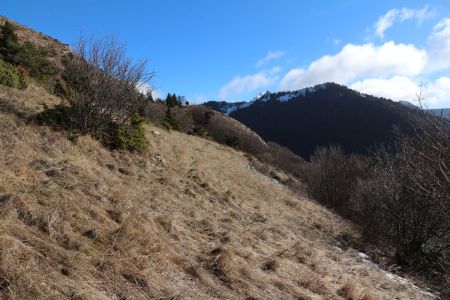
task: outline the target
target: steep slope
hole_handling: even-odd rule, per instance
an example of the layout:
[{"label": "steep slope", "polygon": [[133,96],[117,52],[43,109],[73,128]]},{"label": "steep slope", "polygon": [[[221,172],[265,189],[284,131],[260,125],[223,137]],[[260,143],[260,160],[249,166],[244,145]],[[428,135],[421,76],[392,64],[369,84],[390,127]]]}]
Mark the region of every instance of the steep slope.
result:
[{"label": "steep slope", "polygon": [[[229,115],[248,126],[268,141],[274,141],[290,149],[305,158],[309,158],[318,146],[339,145],[347,152],[367,153],[371,149],[381,143],[388,142],[394,137],[393,130],[397,128],[407,130],[414,116],[415,111],[392,101],[363,94],[333,83],[326,83],[321,85],[292,92],[265,93],[246,105],[241,104],[231,111]],[[226,113],[221,107],[225,107],[230,110],[229,106],[206,103],[211,107]]]},{"label": "steep slope", "polygon": [[[0,86],[0,254],[0,297],[7,299],[185,299],[235,298],[265,299],[363,299],[426,299],[433,297],[409,283],[381,270],[352,248],[338,248],[341,236],[358,235],[357,229],[331,212],[305,197],[296,195],[280,184],[252,169],[245,155],[230,148],[196,137],[147,125],[150,143],[150,153],[142,155],[107,150],[88,136],[70,137],[44,126],[37,126],[29,118],[40,109],[40,104],[55,105],[60,99],[33,85],[24,91]],[[156,129],[160,135],[151,134]]]}]

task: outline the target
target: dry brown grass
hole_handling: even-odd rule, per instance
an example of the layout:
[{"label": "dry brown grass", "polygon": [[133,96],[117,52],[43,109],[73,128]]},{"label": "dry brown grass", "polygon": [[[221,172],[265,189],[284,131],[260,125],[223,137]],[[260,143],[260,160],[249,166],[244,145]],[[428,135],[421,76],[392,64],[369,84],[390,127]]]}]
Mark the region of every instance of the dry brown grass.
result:
[{"label": "dry brown grass", "polygon": [[70,140],[62,133],[27,122],[25,117],[40,109],[39,101],[54,105],[58,99],[45,93],[42,89],[32,86],[26,92],[0,87],[0,299],[207,299],[214,298],[237,299],[351,299],[338,293],[350,281],[356,288],[355,295],[363,299],[400,299],[427,299],[426,295],[389,279],[378,269],[361,260],[354,251],[341,251],[333,246],[338,236],[344,234],[358,235],[357,230],[337,216],[309,199],[294,194],[283,185],[251,168],[248,160],[242,153],[203,139],[173,131],[167,132],[148,124],[148,130],[158,130],[162,134],[149,136],[150,144],[148,154],[142,156],[119,151],[109,151],[87,135]]}]

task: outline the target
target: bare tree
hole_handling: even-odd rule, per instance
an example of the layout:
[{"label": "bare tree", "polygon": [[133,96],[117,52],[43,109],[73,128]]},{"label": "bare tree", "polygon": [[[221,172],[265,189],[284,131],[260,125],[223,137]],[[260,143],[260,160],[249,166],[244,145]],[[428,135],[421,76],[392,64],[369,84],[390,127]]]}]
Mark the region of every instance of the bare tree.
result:
[{"label": "bare tree", "polygon": [[142,86],[152,79],[154,73],[147,73],[147,61],[134,61],[126,56],[126,46],[118,42],[113,37],[95,40],[87,40],[81,37],[78,42],[73,54],[68,57],[65,63],[65,78],[73,91],[68,96],[71,107],[71,123],[81,131],[95,133],[112,123],[119,125],[128,123],[133,114],[138,113],[145,109],[146,99],[139,91]]},{"label": "bare tree", "polygon": [[309,164],[301,176],[307,186],[307,190],[310,195],[320,202],[335,209],[349,218],[352,214],[354,209],[349,201],[351,197],[358,179],[364,176],[364,172],[366,172],[366,163],[363,158],[355,155],[346,155],[340,147],[336,146],[332,146],[328,148],[321,148],[317,149],[311,158]]},{"label": "bare tree", "polygon": [[364,219],[364,226],[367,235],[373,238],[380,238],[387,241],[395,246],[397,250],[397,257],[402,264],[413,263],[415,267],[431,268],[435,270],[445,271],[450,265],[450,125],[447,120],[433,115],[426,109],[422,109],[415,125],[413,133],[405,134],[399,133],[397,143],[391,148],[382,148],[375,154],[375,165],[367,179],[360,182],[353,198],[359,207]]}]

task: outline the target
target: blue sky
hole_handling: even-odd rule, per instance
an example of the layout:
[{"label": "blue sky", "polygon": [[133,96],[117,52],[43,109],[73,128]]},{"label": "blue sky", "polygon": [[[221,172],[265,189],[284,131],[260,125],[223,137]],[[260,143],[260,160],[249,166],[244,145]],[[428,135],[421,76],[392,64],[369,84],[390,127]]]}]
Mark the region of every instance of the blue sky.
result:
[{"label": "blue sky", "polygon": [[128,45],[128,54],[134,58],[147,58],[157,75],[152,84],[161,95],[170,92],[184,95],[193,102],[222,99],[230,101],[249,100],[260,92],[296,89],[326,81],[334,81],[368,93],[400,100],[413,100],[421,88],[429,107],[450,107],[450,1],[342,1],[248,0],[208,1],[204,0],[100,1],[24,1],[16,0],[0,2],[0,14],[70,44],[74,43],[80,34],[102,36],[113,34]]}]

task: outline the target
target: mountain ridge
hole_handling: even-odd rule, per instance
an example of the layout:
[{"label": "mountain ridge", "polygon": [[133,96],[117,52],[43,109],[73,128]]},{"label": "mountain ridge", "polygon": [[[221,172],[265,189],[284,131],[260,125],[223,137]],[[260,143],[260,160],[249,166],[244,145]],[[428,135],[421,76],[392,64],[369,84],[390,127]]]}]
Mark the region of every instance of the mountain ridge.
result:
[{"label": "mountain ridge", "polygon": [[249,102],[242,103],[231,109],[228,103],[208,102],[204,105],[225,113],[229,111],[228,115],[243,123],[267,140],[276,142],[288,148],[307,159],[314,152],[317,147],[324,147],[332,145],[341,145],[347,153],[368,153],[381,144],[390,142],[394,137],[393,130],[401,129],[406,131],[411,130],[410,124],[416,117],[415,110],[388,99],[367,95],[335,83],[326,83],[295,91],[271,93],[266,93]]}]

